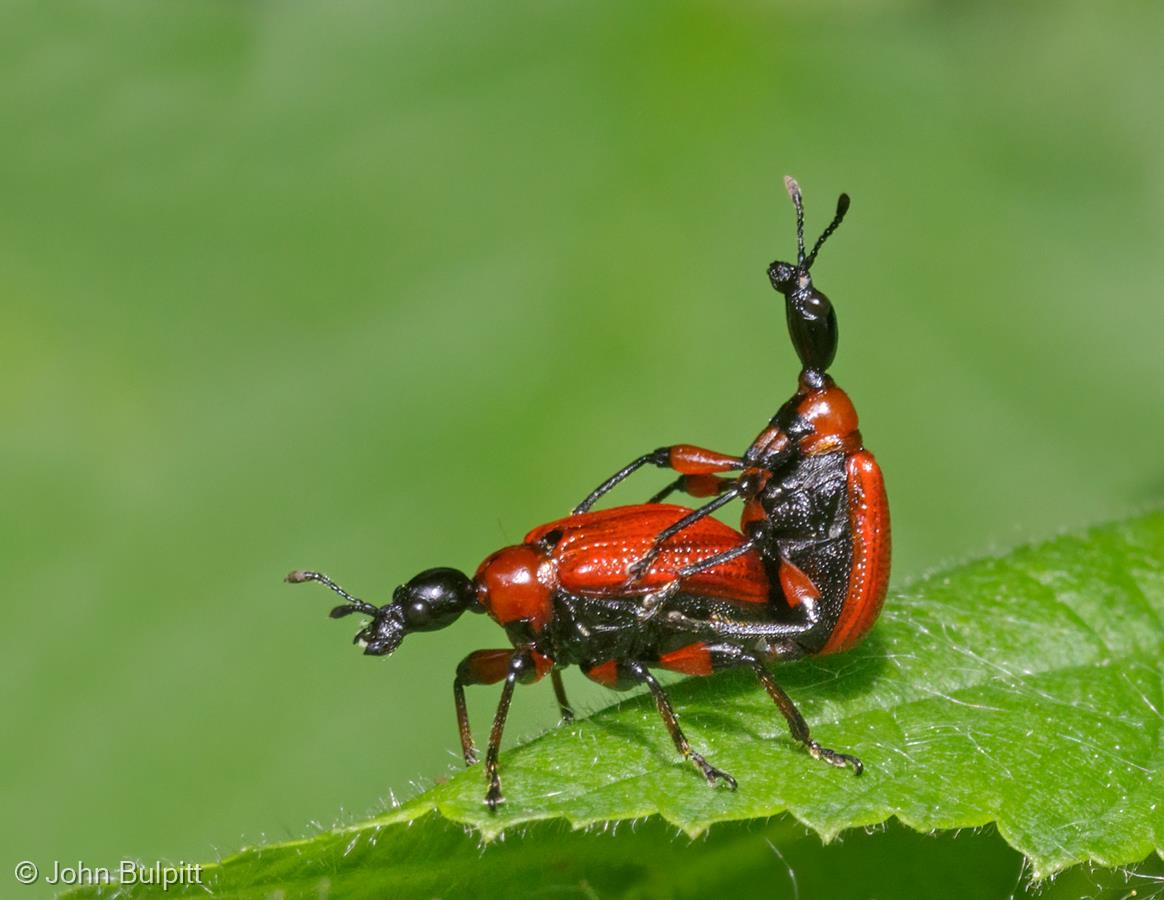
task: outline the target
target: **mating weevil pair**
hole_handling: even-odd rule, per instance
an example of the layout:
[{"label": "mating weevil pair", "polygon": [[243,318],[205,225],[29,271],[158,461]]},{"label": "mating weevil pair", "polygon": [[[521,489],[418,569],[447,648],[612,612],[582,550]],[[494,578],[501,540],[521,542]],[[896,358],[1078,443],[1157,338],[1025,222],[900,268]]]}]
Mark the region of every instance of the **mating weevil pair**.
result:
[{"label": "mating weevil pair", "polygon": [[[494,809],[502,800],[497,758],[514,687],[550,675],[563,718],[573,718],[558,670],[575,663],[595,682],[620,690],[646,684],[678,750],[711,782],[736,787],[735,778],[711,765],[690,746],[652,667],[701,676],[729,668],[750,668],[786,718],[792,734],[817,759],[862,772],[858,758],[822,747],[767,666],[772,662],[847,650],[868,631],[880,611],[890,573],[890,531],[887,502],[879,466],[862,444],[853,403],[825,372],[835,357],[838,333],[835,313],[827,297],[813,286],[810,270],[821,247],[845,217],[850,199],[842,193],[833,220],[806,254],[803,205],[797,184],[785,179],[797,213],[797,262],[773,262],[767,271],[773,287],[785,297],[789,334],[802,366],[797,390],[740,457],[686,445],[673,445],[642,455],[604,481],[567,517],[531,530],[522,543],[494,552],[471,577],[451,568],[428,569],[395,590],[392,601],[379,607],[355,598],[319,572],[294,571],[288,582],[320,581],[347,601],[330,612],[334,619],[360,612],[371,620],[355,636],[367,655],[390,655],[410,632],[443,629],[467,611],[489,614],[506,631],[511,647],[472,652],[458,666],[453,690],[465,764],[477,762],[463,693],[466,685],[503,683],[486,755],[487,804]],[[674,470],[679,476],[645,504],[591,511],[596,501],[637,470],[649,464]],[[710,516],[735,498],[744,502],[739,531]],[[675,491],[713,500],[694,510],[661,502]]]}]

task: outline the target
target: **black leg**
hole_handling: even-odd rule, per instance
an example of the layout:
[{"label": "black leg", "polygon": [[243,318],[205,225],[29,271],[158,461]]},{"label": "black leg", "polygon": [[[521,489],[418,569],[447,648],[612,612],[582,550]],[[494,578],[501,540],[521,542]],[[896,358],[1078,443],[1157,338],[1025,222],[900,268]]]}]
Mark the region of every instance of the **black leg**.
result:
[{"label": "black leg", "polygon": [[704,497],[717,496],[735,483],[735,479],[721,477],[715,475],[705,474],[703,475],[682,475],[647,500],[648,504],[661,502],[676,491],[695,497]]},{"label": "black leg", "polygon": [[552,685],[559,708],[561,717],[564,722],[568,724],[573,722],[574,718],[574,712],[567,698],[560,670],[554,667],[550,673]]},{"label": "black leg", "polygon": [[[745,467],[745,461],[741,458],[694,446],[682,444],[659,448],[634,460],[607,479],[593,491],[573,510],[574,514],[585,512],[606,493],[637,470],[648,464],[661,468],[670,468],[682,474],[702,478],[713,473],[739,470]],[[692,484],[707,486],[706,482],[696,481]],[[666,496],[671,490],[665,490],[662,496]],[[709,492],[702,496],[711,496]]]},{"label": "black leg", "polygon": [[605,480],[574,508],[573,514],[579,514],[587,511],[605,494],[644,465],[650,464],[660,467],[668,467],[670,458],[669,448],[664,447],[640,456]]},{"label": "black leg", "polygon": [[763,538],[762,532],[748,538],[729,550],[710,556],[677,570],[676,575],[681,578],[709,570],[744,555],[749,552],[762,542]]},{"label": "black leg", "polygon": [[467,766],[471,766],[477,762],[468,715],[464,689],[468,685],[482,685],[495,684],[506,677],[514,650],[510,649],[484,650],[475,651],[464,658],[457,668],[453,688],[458,727],[464,759]]},{"label": "black leg", "polygon": [[463,685],[459,677],[454,679],[454,697],[459,733],[464,759],[466,766],[472,766],[478,761],[472,737]]},{"label": "black leg", "polygon": [[677,717],[663,688],[645,666],[638,662],[631,661],[626,664],[627,670],[639,681],[646,684],[652,693],[658,710],[666,726],[679,753],[695,765],[712,786],[721,781],[734,791],[738,783],[731,775],[710,765],[703,757],[692,749],[679,725]]},{"label": "black leg", "polygon": [[698,508],[661,532],[656,536],[650,549],[628,568],[627,586],[631,585],[648,570],[661,551],[663,544],[691,525],[710,515],[739,496],[741,489],[736,483],[714,500]]},{"label": "black leg", "polygon": [[758,532],[729,550],[710,556],[677,570],[675,578],[660,589],[646,595],[638,615],[640,620],[651,619],[681,588],[683,579],[735,559],[753,550],[763,540],[763,532]]},{"label": "black leg", "polygon": [[488,786],[485,801],[490,810],[496,810],[497,806],[504,802],[498,770],[498,757],[505,724],[512,698],[515,685],[526,667],[525,654],[515,653],[511,659],[503,685],[498,707],[494,719],[485,760],[485,773]]},{"label": "black leg", "polygon": [[789,658],[781,646],[790,638],[799,637],[815,629],[821,618],[821,609],[816,601],[808,600],[803,602],[804,616],[801,622],[735,622],[730,619],[713,619],[691,618],[675,608],[664,613],[668,625],[693,637],[708,640],[728,640],[733,644],[767,645],[767,659]]},{"label": "black leg", "polygon": [[704,639],[722,639],[737,644],[753,644],[766,640],[771,645],[773,656],[779,656],[777,642],[811,632],[820,622],[820,602],[812,597],[804,597],[800,605],[803,617],[800,622],[744,622],[727,619],[713,619],[693,618],[676,609],[665,612],[666,622],[676,629]]},{"label": "black leg", "polygon": [[684,476],[680,476],[651,497],[645,502],[652,504],[660,503],[674,492],[683,490]]},{"label": "black leg", "polygon": [[756,675],[787,721],[793,738],[802,743],[813,757],[838,767],[850,766],[856,775],[861,775],[864,766],[857,757],[848,754],[840,753],[824,747],[812,739],[808,725],[801,714],[785,691],[781,688],[768,668],[756,658],[741,655],[741,663],[749,663]]}]

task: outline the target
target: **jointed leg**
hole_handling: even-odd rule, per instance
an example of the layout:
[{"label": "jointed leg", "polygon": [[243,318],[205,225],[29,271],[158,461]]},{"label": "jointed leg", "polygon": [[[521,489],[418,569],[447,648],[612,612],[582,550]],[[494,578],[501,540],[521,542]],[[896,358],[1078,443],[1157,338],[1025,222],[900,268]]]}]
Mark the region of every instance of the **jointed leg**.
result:
[{"label": "jointed leg", "polygon": [[642,621],[654,616],[665,603],[669,599],[681,590],[683,579],[700,572],[709,570],[717,566],[731,561],[750,552],[763,541],[763,531],[758,531],[750,537],[726,551],[707,557],[677,570],[673,579],[662,588],[643,597],[643,603],[638,615]]},{"label": "jointed leg", "polygon": [[478,761],[476,751],[473,742],[471,728],[468,717],[467,705],[462,682],[458,677],[454,679],[454,699],[463,756],[466,766],[472,766]]},{"label": "jointed leg", "polygon": [[786,719],[793,737],[805,745],[811,756],[838,767],[850,766],[858,776],[863,772],[863,765],[857,757],[848,754],[840,753],[824,747],[811,738],[809,727],[789,696],[779,685],[770,671],[764,664],[754,657],[742,657],[741,661],[748,662],[763,685]]},{"label": "jointed leg", "polygon": [[651,547],[647,552],[628,568],[627,586],[631,585],[645,573],[661,551],[663,544],[679,533],[693,524],[710,515],[736,498],[741,492],[739,485],[735,484],[714,500],[696,509],[656,535]]},{"label": "jointed leg", "polygon": [[574,718],[574,712],[567,698],[560,670],[554,667],[550,673],[552,685],[559,708],[562,720],[567,724],[573,722]]},{"label": "jointed leg", "polygon": [[695,637],[714,640],[718,638],[736,643],[749,644],[766,641],[772,644],[808,633],[819,624],[820,610],[819,603],[813,597],[805,597],[802,602],[803,618],[801,622],[753,621],[743,622],[720,619],[700,619],[689,617],[679,610],[673,609],[665,613],[666,621],[675,628]]},{"label": "jointed leg", "polygon": [[599,499],[626,478],[645,465],[650,464],[660,467],[667,467],[669,455],[668,448],[660,448],[647,454],[640,456],[605,480],[580,503],[573,509],[572,514],[578,514],[588,511],[594,504]]},{"label": "jointed leg", "polygon": [[505,724],[512,698],[515,685],[525,669],[527,661],[525,654],[519,652],[514,654],[510,660],[501,695],[491,731],[485,762],[485,771],[488,788],[485,800],[486,805],[493,811],[504,801],[501,791],[501,785],[498,772],[498,757]]},{"label": "jointed leg", "polygon": [[663,688],[645,666],[633,661],[626,664],[628,670],[638,680],[646,684],[652,693],[658,710],[667,728],[678,751],[698,768],[710,784],[714,785],[721,781],[734,791],[738,784],[731,775],[710,765],[703,757],[692,749],[678,723],[678,719]]},{"label": "jointed leg", "polygon": [[585,512],[591,508],[595,502],[621,482],[643,466],[650,464],[660,468],[670,468],[684,475],[700,475],[737,470],[743,468],[745,462],[740,458],[689,445],[680,444],[656,449],[637,458],[604,481],[572,510],[574,514]]},{"label": "jointed leg", "polygon": [[466,765],[473,765],[478,761],[473,743],[464,691],[464,686],[495,684],[506,677],[515,650],[511,649],[481,650],[471,653],[458,665],[453,688],[458,725],[464,758]]},{"label": "jointed leg", "polygon": [[700,475],[681,475],[650,498],[647,503],[659,503],[676,491],[695,497],[712,497],[717,496],[734,484],[735,479],[709,474]]}]

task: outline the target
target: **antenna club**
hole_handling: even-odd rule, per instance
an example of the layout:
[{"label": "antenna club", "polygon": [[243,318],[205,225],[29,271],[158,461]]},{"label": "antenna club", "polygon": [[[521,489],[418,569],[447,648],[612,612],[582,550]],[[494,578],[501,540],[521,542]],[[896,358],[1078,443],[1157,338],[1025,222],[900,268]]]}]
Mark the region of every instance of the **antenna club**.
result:
[{"label": "antenna club", "polygon": [[784,180],[785,188],[793,202],[799,204],[801,201],[801,193],[799,185],[795,178],[790,175],[785,175]]}]

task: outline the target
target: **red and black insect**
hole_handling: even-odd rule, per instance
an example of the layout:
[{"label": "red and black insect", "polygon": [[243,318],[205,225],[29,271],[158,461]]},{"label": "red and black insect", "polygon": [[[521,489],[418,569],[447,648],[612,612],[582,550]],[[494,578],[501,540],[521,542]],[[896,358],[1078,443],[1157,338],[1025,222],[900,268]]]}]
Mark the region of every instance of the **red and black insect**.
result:
[{"label": "red and black insect", "polygon": [[[640,457],[599,486],[571,516],[532,530],[521,543],[488,556],[472,578],[452,568],[428,569],[395,590],[392,601],[379,607],[354,598],[320,572],[292,571],[288,582],[320,581],[345,599],[331,617],[362,613],[371,619],[356,636],[368,655],[390,655],[410,632],[444,629],[466,611],[487,613],[505,629],[511,647],[473,652],[458,666],[454,694],[465,762],[476,762],[464,697],[465,685],[504,683],[486,754],[487,804],[493,809],[502,799],[496,761],[514,686],[550,675],[563,717],[572,718],[558,669],[574,663],[595,681],[616,689],[647,685],[679,751],[711,782],[735,787],[736,781],[692,750],[651,667],[704,676],[725,668],[750,667],[786,718],[792,733],[816,758],[861,772],[858,758],[821,747],[767,666],[774,661],[848,649],[870,628],[884,599],[889,567],[889,524],[884,490],[877,464],[862,447],[853,405],[825,372],[837,348],[836,318],[828,299],[813,287],[808,272],[823,242],[842,220],[849,199],[842,195],[836,216],[809,254],[804,253],[802,204],[794,182],[789,181],[798,219],[798,264],[773,263],[768,272],[774,286],[786,296],[790,334],[803,365],[798,390],[741,458],[680,444]],[[648,462],[678,471],[680,477],[646,504],[589,512],[594,501]],[[737,496],[745,500],[741,533],[708,516]],[[697,511],[660,502],[673,490],[717,498]]]},{"label": "red and black insect", "polygon": [[808,254],[805,250],[803,205],[798,184],[790,177],[785,184],[797,210],[797,264],[775,261],[767,269],[772,286],[784,296],[789,334],[802,365],[796,393],[781,407],[741,457],[684,444],[663,447],[639,457],[607,479],[573,510],[585,513],[602,496],[642,466],[653,465],[678,471],[680,476],[647,502],[658,502],[678,490],[697,497],[716,497],[658,534],[645,554],[628,568],[628,585],[633,585],[670,540],[738,497],[745,502],[740,524],[745,539],[719,554],[693,562],[645,600],[644,617],[668,605],[668,596],[681,589],[684,577],[719,565],[737,555],[758,550],[774,583],[804,577],[804,589],[819,599],[820,617],[786,641],[779,654],[783,659],[844,650],[853,646],[875,621],[886,593],[890,566],[890,522],[883,478],[873,455],[863,447],[856,411],[848,396],[826,372],[836,353],[838,333],[835,311],[827,296],[813,286],[810,270],[822,245],[841,223],[849,207],[849,196],[841,194],[834,217]]},{"label": "red and black insect", "polygon": [[780,656],[773,650],[819,616],[816,598],[802,575],[772,588],[758,552],[742,553],[714,567],[684,577],[682,589],[669,596],[667,614],[643,619],[643,599],[673,581],[687,562],[739,546],[743,535],[711,517],[692,524],[656,554],[633,588],[624,587],[627,566],[649,549],[657,533],[682,519],[690,510],[669,504],[652,504],[581,513],[533,529],[522,544],[500,549],[483,562],[472,579],[451,567],[426,570],[395,590],[392,601],[378,608],[352,596],[320,572],[296,571],[287,576],[289,582],[319,581],[346,600],[330,612],[334,619],[361,612],[372,620],[355,636],[368,655],[390,655],[410,632],[444,629],[466,611],[487,613],[504,628],[512,647],[471,652],[457,668],[454,696],[465,764],[477,762],[463,693],[466,685],[504,683],[486,754],[487,804],[494,809],[502,800],[497,758],[514,687],[550,675],[564,719],[573,718],[558,670],[577,664],[590,679],[616,690],[646,684],[680,754],[692,761],[710,783],[737,787],[734,777],[712,765],[690,747],[664,690],[651,672],[652,667],[701,676],[727,668],[750,667],[786,718],[792,733],[816,758],[861,772],[857,758],[822,747],[811,737],[807,723],[765,665]]}]

